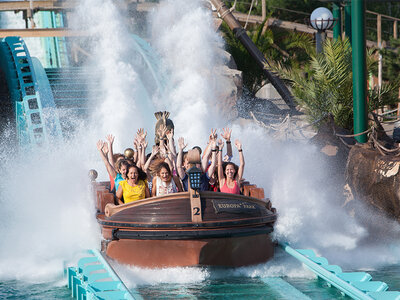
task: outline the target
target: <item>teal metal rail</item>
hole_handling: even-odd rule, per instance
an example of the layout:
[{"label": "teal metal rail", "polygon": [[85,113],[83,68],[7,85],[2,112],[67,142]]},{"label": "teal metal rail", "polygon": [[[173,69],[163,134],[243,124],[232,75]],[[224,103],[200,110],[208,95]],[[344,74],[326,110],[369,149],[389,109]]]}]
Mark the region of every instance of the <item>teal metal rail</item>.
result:
[{"label": "teal metal rail", "polygon": [[[56,68],[65,67],[69,65],[69,61],[67,53],[66,37],[42,37],[41,42],[46,54],[44,63],[46,67],[52,67]],[[64,14],[61,12],[49,12],[43,11],[38,13],[38,26],[41,28],[64,28]]]},{"label": "teal metal rail", "polygon": [[365,272],[343,272],[339,266],[329,264],[326,258],[317,256],[313,250],[307,249],[294,249],[287,245],[283,244],[282,247],[288,253],[303,263],[308,268],[312,271],[319,277],[340,290],[345,294],[354,299],[400,300],[400,292],[396,291],[387,291],[388,286],[385,282],[377,281],[372,281],[371,275]]},{"label": "teal metal rail", "polygon": [[124,284],[103,256],[98,250],[94,249],[89,251],[87,256],[78,260],[78,267],[69,267],[66,269],[66,273],[68,280],[68,288],[71,289],[71,293],[72,297],[80,300],[89,299],[134,299],[139,300],[143,299],[138,292],[128,290]]},{"label": "teal metal rail", "polygon": [[140,54],[146,65],[148,71],[151,73],[152,79],[156,84],[157,90],[160,95],[163,95],[164,91],[167,87],[167,81],[163,75],[161,64],[159,59],[159,55],[153,49],[150,44],[136,35],[132,35],[133,41],[133,45],[136,51]]},{"label": "teal metal rail", "polygon": [[43,75],[43,69],[39,61],[31,58],[28,50],[23,40],[18,37],[7,37],[0,43],[2,67],[5,74],[8,87],[10,92],[11,100],[14,104],[15,110],[14,109],[17,131],[17,136],[21,147],[43,145],[49,143],[51,134],[53,140],[62,136],[57,114],[55,110],[54,100],[49,92],[49,83]]}]

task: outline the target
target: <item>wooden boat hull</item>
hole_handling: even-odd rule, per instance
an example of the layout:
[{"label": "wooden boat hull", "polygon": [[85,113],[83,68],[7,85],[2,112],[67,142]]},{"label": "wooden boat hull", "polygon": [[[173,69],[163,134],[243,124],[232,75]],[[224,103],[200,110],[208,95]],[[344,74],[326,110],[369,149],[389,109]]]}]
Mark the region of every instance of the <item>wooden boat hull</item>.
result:
[{"label": "wooden boat hull", "polygon": [[190,266],[221,266],[236,267],[257,264],[265,262],[273,256],[274,246],[269,235],[273,230],[273,225],[277,217],[274,209],[270,207],[270,202],[246,196],[211,192],[200,192],[200,199],[201,211],[200,220],[193,220],[193,206],[188,192],[167,195],[167,196],[150,198],[119,206],[103,203],[114,201],[107,190],[101,187],[96,190],[98,211],[97,218],[101,226],[104,239],[102,249],[109,257],[121,263],[149,268],[177,267]]},{"label": "wooden boat hull", "polygon": [[106,254],[121,263],[131,265],[149,268],[178,267],[193,266],[224,266],[237,267],[262,263],[267,261],[273,256],[274,250],[273,244],[268,234],[261,234],[252,236],[203,239],[193,240],[142,240],[128,239],[112,241],[107,244]]}]

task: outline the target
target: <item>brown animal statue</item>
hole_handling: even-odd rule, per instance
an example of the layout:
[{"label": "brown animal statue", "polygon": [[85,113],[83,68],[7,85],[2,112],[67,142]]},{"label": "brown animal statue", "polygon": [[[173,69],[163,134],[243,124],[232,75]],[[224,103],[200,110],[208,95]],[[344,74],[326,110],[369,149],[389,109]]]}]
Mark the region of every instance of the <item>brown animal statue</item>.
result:
[{"label": "brown animal statue", "polygon": [[159,135],[158,131],[161,125],[165,125],[167,127],[167,131],[169,131],[172,129],[174,129],[174,125],[171,119],[169,119],[169,117],[170,113],[166,111],[160,112],[162,111],[154,113],[157,120],[155,127],[155,144],[158,145],[159,145],[161,139],[166,139],[165,135],[161,137]]}]

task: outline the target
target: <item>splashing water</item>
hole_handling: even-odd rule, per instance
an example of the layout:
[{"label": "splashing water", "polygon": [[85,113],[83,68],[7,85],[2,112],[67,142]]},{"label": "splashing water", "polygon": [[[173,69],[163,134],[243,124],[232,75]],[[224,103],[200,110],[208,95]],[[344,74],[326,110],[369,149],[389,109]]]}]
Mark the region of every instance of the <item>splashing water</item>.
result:
[{"label": "splashing water", "polygon": [[[153,99],[155,103],[144,103],[138,90],[139,76],[129,59],[129,33],[125,30],[118,13],[111,0],[86,0],[81,2],[76,14],[79,26],[96,37],[88,41],[87,47],[93,51],[93,61],[88,67],[94,74],[100,74],[102,95],[93,96],[92,122],[89,127],[77,131],[76,137],[69,142],[32,153],[15,154],[15,148],[4,141],[0,146],[1,169],[4,179],[0,183],[1,222],[0,229],[0,278],[14,278],[23,280],[44,281],[62,273],[62,263],[80,249],[100,247],[100,233],[94,217],[94,210],[87,182],[87,169],[94,168],[105,172],[95,148],[95,141],[110,132],[117,136],[117,147],[129,146],[138,126],[152,129],[154,108],[170,111],[176,127],[176,135],[185,137],[193,144],[205,143],[210,128],[227,125],[214,109],[220,85],[215,68],[223,60],[214,50],[222,46],[222,40],[214,30],[211,15],[201,5],[201,1],[164,1],[151,18],[152,40],[170,75],[170,91],[160,99]],[[317,149],[309,145],[276,142],[255,125],[230,124],[233,128],[233,136],[242,140],[246,161],[245,177],[265,189],[280,214],[274,234],[277,239],[288,241],[300,247],[314,248],[334,263],[343,263],[353,267],[374,267],[374,263],[396,263],[399,246],[393,238],[377,239],[372,244],[365,242],[370,235],[368,229],[346,214],[329,188],[330,180],[324,172],[326,166]],[[218,272],[200,268],[176,268],[161,270],[147,270],[116,265],[117,271],[132,285],[177,282],[181,283],[196,282],[219,276],[312,276],[306,271],[300,269],[283,259],[260,265]],[[391,234],[399,232],[399,224],[380,218]],[[365,217],[378,222],[374,214],[367,211]],[[371,260],[372,253],[381,253],[380,260]],[[101,14],[102,20],[96,19]]]},{"label": "splashing water", "polygon": [[0,279],[16,279],[37,282],[53,280],[62,276],[63,262],[73,256],[76,251],[94,247],[98,247],[100,239],[99,229],[93,217],[95,212],[88,184],[87,172],[89,157],[84,153],[80,143],[65,144],[60,147],[54,146],[34,152],[24,153],[11,153],[12,146],[3,142],[0,148],[2,160],[1,166],[3,178],[7,179],[0,182],[0,201],[2,208],[0,212],[0,232],[2,239],[0,246]]},{"label": "splashing water", "polygon": [[[116,147],[132,147],[132,143],[136,129],[140,127],[151,128],[154,120],[153,114],[154,108],[139,76],[134,68],[133,61],[136,57],[132,55],[132,47],[128,46],[132,43],[132,35],[126,30],[123,18],[111,0],[86,0],[79,3],[73,22],[73,27],[86,30],[91,37],[85,46],[89,48],[92,58],[86,68],[100,83],[98,89],[91,94],[92,119],[93,129],[100,138],[109,133],[117,134]],[[97,17],[101,15],[101,21]]]},{"label": "splashing water", "polygon": [[223,62],[218,50],[223,47],[222,39],[214,30],[211,12],[202,6],[200,0],[189,1],[181,0],[162,1],[159,8],[150,18],[153,45],[160,54],[170,75],[170,90],[164,98],[159,100],[157,107],[169,109],[176,128],[177,136],[183,135],[192,146],[206,142],[210,129],[220,127],[224,124],[224,120],[219,116],[216,109],[217,97],[221,90],[221,76],[214,66],[220,66]]}]

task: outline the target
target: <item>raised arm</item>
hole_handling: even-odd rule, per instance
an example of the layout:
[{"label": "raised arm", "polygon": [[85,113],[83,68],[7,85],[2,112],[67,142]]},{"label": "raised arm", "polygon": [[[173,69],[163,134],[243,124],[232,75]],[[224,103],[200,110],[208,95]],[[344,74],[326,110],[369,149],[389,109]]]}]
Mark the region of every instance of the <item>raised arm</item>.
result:
[{"label": "raised arm", "polygon": [[139,128],[137,132],[136,139],[137,143],[138,155],[136,163],[137,166],[141,168],[144,166],[145,162],[145,150],[147,146],[146,138],[147,134],[147,130],[146,132],[143,128]]},{"label": "raised arm", "polygon": [[183,151],[185,147],[186,149],[187,143],[186,145],[183,137],[180,137],[178,140],[179,152],[178,151],[177,162],[177,172],[180,178],[183,179],[185,175],[185,173],[183,169],[183,161],[182,163],[183,155]]},{"label": "raised arm", "polygon": [[140,159],[140,163],[142,169],[143,168],[145,164],[146,158],[146,149],[148,145],[148,142],[145,140],[143,140],[141,144],[141,151],[142,149],[141,155],[139,161]]},{"label": "raised arm", "polygon": [[111,134],[110,134],[106,136],[106,139],[108,143],[108,159],[111,165],[114,166],[115,162],[114,163],[113,152],[113,145],[115,137]]},{"label": "raised arm", "polygon": [[101,157],[106,167],[108,173],[111,177],[115,179],[117,174],[114,168],[110,163],[107,158],[105,153],[103,152],[103,148],[105,144],[103,141],[99,140],[96,145],[97,145],[97,150],[98,148]]},{"label": "raised arm", "polygon": [[217,157],[216,151],[217,153],[216,145],[216,141],[214,140],[210,143],[211,153],[211,162],[210,167],[209,167],[207,172],[208,178],[212,178],[211,177],[215,170],[216,164],[216,155]]},{"label": "raised arm", "polygon": [[154,145],[152,149],[151,155],[150,156],[147,160],[143,168],[143,170],[146,174],[150,175],[148,173],[148,169],[151,163],[151,162],[157,154],[159,150],[158,147],[159,146]]},{"label": "raised arm", "polygon": [[[204,170],[204,173],[208,166],[209,158],[211,153],[212,147],[212,143],[214,140],[214,145],[216,145],[216,141],[217,137],[216,130],[212,129],[211,128],[211,132],[209,136],[209,140],[205,150],[204,151],[202,158],[201,165],[203,172]],[[215,149],[215,146],[214,147]]]},{"label": "raised arm", "polygon": [[230,141],[231,137],[232,130],[228,128],[223,128],[223,133],[221,135],[225,140],[227,147],[227,156],[232,157],[233,155],[232,150],[231,139]]},{"label": "raised arm", "polygon": [[176,149],[174,139],[174,129],[169,130],[171,131],[166,132],[166,136],[168,140],[168,148],[172,155],[176,158],[177,152],[176,154]]},{"label": "raised arm", "polygon": [[218,148],[219,146],[218,153],[218,176],[220,187],[220,188],[222,187],[221,185],[224,178],[222,162],[222,151],[224,144],[224,143],[220,138],[218,141]]},{"label": "raised arm", "polygon": [[138,138],[139,137],[135,137],[134,142],[134,147],[137,153],[137,158],[136,165],[139,167],[141,167],[141,161],[142,151],[142,147],[140,142]]},{"label": "raised arm", "polygon": [[240,163],[237,176],[237,180],[240,181],[243,177],[245,163],[242,149],[242,145],[239,140],[235,140],[235,145],[238,150],[239,154]]}]

